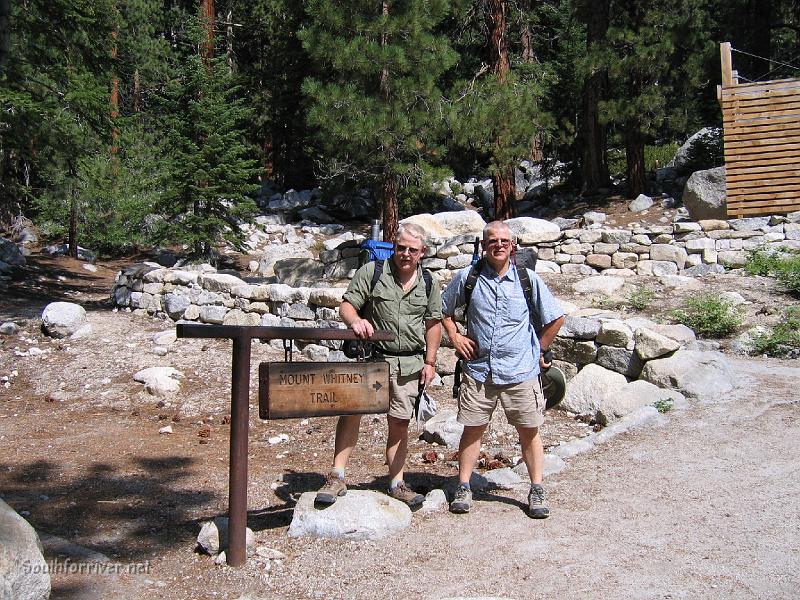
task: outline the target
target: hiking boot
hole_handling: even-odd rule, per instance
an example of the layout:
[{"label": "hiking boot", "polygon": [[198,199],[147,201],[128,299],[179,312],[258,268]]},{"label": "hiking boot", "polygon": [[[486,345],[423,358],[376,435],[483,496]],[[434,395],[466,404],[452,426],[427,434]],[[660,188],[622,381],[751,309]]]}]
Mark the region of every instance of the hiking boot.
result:
[{"label": "hiking boot", "polygon": [[528,515],[532,518],[543,519],[549,517],[550,511],[547,503],[546,494],[542,486],[538,484],[532,484],[528,496]]},{"label": "hiking boot", "polygon": [[472,506],[472,491],[468,488],[460,484],[455,493],[453,501],[450,504],[450,511],[459,514],[468,513]]},{"label": "hiking boot", "polygon": [[315,502],[326,504],[333,504],[337,499],[337,497],[346,495],[347,489],[344,480],[333,474],[329,474],[324,485],[317,493],[315,498]]},{"label": "hiking boot", "polygon": [[423,495],[415,492],[406,485],[404,481],[400,481],[395,487],[388,490],[388,495],[407,504],[408,506],[413,507],[421,505],[425,499]]}]

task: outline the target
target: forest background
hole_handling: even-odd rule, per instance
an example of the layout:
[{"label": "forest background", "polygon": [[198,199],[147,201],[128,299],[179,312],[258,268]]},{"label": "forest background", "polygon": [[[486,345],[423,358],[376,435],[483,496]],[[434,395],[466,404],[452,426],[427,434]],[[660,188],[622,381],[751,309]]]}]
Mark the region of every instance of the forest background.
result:
[{"label": "forest background", "polygon": [[306,189],[321,185],[324,195],[366,189],[378,200],[387,240],[401,215],[429,210],[437,203],[431,184],[449,175],[492,177],[496,216],[515,216],[514,168],[523,159],[558,167],[574,197],[608,194],[617,175],[629,198],[647,191],[646,172],[669,161],[677,143],[701,127],[722,123],[715,89],[720,80],[719,43],[730,40],[741,81],[796,77],[800,48],[800,3],[783,0],[385,0],[0,0],[0,229],[30,218],[45,239],[68,239],[72,254],[80,243],[105,253],[124,253],[141,246],[180,244],[205,255],[223,238],[235,246],[241,242],[239,225],[256,215],[256,199],[267,190]]}]

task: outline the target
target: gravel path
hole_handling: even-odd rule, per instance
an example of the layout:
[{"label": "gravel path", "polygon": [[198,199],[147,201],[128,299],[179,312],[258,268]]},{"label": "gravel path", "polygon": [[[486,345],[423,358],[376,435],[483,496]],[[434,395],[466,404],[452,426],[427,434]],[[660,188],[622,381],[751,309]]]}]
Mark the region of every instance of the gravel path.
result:
[{"label": "gravel path", "polygon": [[796,598],[799,587],[800,521],[796,500],[800,495],[800,448],[796,442],[800,427],[800,405],[796,389],[800,368],[787,361],[730,359],[741,380],[728,397],[696,402],[686,411],[669,413],[664,424],[625,433],[585,454],[570,459],[566,469],[546,482],[554,512],[549,520],[533,521],[523,515],[523,490],[479,497],[473,512],[465,516],[442,513],[415,516],[412,526],[398,537],[374,542],[339,542],[327,540],[292,540],[281,549],[290,555],[281,571],[265,576],[250,567],[240,570],[202,566],[185,558],[188,576],[160,588],[139,579],[118,594],[124,598],[236,597],[247,592],[254,598],[449,598],[453,597],[548,598]]}]

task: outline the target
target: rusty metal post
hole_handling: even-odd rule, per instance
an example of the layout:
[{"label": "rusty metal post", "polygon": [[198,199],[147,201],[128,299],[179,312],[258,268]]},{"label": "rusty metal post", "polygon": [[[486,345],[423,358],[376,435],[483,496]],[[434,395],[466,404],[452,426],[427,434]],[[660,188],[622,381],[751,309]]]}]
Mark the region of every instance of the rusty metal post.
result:
[{"label": "rusty metal post", "polygon": [[251,337],[247,335],[233,336],[232,377],[232,393],[229,478],[229,519],[227,563],[232,566],[243,566],[246,560],[247,492],[249,412],[249,390],[251,347]]}]

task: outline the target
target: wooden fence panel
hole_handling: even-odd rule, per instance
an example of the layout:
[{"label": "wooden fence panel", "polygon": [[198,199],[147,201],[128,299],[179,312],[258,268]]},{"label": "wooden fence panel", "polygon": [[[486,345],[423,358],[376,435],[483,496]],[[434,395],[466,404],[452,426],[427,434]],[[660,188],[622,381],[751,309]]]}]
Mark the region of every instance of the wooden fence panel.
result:
[{"label": "wooden fence panel", "polygon": [[727,211],[729,218],[793,212],[800,210],[800,114],[800,79],[775,80],[756,83],[738,84],[734,78],[731,83],[721,85],[720,99],[723,115],[723,132],[726,173]]}]

